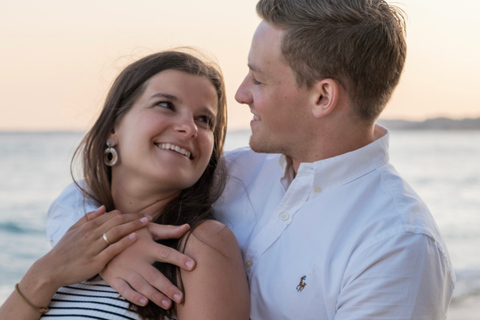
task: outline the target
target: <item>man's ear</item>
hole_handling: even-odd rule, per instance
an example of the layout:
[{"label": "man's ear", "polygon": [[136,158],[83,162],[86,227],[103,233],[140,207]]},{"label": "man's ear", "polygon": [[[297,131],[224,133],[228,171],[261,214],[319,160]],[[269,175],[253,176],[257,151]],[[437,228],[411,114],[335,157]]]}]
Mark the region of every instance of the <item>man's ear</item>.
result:
[{"label": "man's ear", "polygon": [[328,78],[319,81],[315,83],[311,90],[312,90],[313,96],[312,95],[313,103],[312,112],[315,118],[319,118],[324,116],[328,114],[334,110],[338,102],[339,96],[339,85],[334,79]]}]

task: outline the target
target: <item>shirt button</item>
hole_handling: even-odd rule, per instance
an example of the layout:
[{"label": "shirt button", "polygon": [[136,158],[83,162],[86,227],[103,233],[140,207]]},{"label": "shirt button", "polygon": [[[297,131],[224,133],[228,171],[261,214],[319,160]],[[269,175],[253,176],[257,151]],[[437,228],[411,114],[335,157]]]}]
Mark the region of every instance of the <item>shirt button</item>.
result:
[{"label": "shirt button", "polygon": [[253,262],[251,260],[247,260],[245,264],[247,268],[251,268],[253,264]]},{"label": "shirt button", "polygon": [[316,193],[320,193],[322,190],[320,186],[315,186],[314,189],[315,194]]},{"label": "shirt button", "polygon": [[286,221],[289,220],[289,214],[285,213],[281,215],[281,219],[282,221]]}]

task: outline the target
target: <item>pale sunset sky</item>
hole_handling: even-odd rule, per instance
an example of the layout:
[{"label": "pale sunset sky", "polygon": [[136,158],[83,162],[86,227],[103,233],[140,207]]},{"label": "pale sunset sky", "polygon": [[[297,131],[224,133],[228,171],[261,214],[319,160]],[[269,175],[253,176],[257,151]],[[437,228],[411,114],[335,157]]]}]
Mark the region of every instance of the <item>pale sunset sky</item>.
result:
[{"label": "pale sunset sky", "polygon": [[[193,46],[206,51],[216,57],[222,68],[226,79],[229,107],[229,129],[247,129],[251,115],[247,107],[234,102],[234,93],[247,72],[247,56],[253,32],[260,21],[255,12],[256,0],[180,0],[176,1],[142,0],[88,0],[76,1],[54,0],[37,1],[31,0],[0,0],[0,131],[18,130],[86,130],[92,123],[114,78],[126,65],[147,54],[179,46]],[[407,29],[408,57],[402,80],[382,117],[420,120],[431,117],[444,116],[457,118],[468,117],[480,117],[480,2],[468,0],[404,0],[395,2],[408,14]]]}]

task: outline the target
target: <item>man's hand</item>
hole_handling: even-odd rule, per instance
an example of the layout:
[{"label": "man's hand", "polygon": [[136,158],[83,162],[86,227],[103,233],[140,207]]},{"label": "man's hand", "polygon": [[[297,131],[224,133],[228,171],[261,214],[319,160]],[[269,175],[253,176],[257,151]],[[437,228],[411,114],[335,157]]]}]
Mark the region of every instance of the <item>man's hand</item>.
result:
[{"label": "man's hand", "polygon": [[147,227],[137,231],[138,239],[135,243],[111,260],[100,274],[106,282],[120,293],[124,297],[129,301],[137,305],[145,306],[149,300],[161,307],[167,309],[171,307],[171,300],[180,303],[183,301],[183,293],[176,287],[161,273],[151,265],[156,261],[173,264],[185,270],[190,271],[194,269],[195,265],[195,261],[187,256],[169,247],[164,246],[155,242],[154,240],[163,239],[173,239],[180,238],[191,228],[187,225],[177,226],[167,226],[150,223]]}]

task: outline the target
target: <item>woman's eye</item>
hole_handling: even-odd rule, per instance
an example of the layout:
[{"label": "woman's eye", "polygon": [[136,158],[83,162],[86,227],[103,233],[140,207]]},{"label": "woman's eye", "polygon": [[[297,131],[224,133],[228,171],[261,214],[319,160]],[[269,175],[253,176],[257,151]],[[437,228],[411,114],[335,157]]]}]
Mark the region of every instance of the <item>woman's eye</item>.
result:
[{"label": "woman's eye", "polygon": [[212,129],[214,125],[214,122],[212,118],[208,116],[201,116],[197,119],[201,122],[206,124],[209,129]]},{"label": "woman's eye", "polygon": [[155,105],[160,107],[174,110],[175,109],[173,104],[169,101],[159,101],[161,102],[155,103],[157,104]]},{"label": "woman's eye", "polygon": [[254,85],[259,85],[262,83],[260,82],[254,78],[252,78],[252,81]]}]

